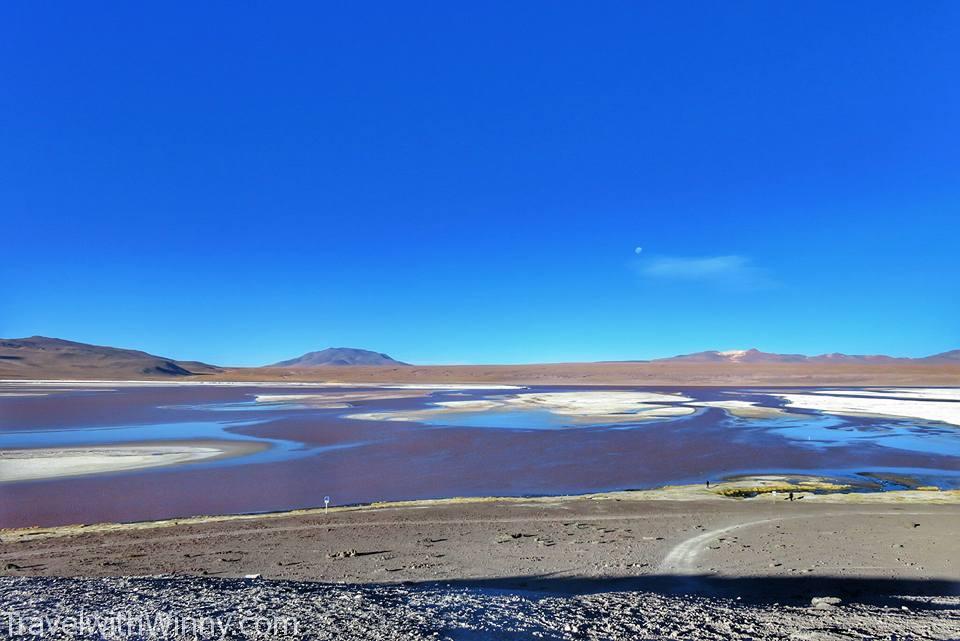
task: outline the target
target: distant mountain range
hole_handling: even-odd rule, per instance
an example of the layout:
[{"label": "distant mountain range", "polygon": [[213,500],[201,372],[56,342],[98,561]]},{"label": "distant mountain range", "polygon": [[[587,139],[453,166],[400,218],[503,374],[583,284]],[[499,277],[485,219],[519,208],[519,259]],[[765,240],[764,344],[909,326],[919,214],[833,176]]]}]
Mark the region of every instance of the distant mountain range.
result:
[{"label": "distant mountain range", "polygon": [[960,363],[960,350],[954,350],[920,358],[907,358],[882,355],[853,355],[834,353],[811,356],[799,354],[782,354],[763,352],[756,349],[744,350],[706,351],[654,360],[654,362],[729,363],[828,363],[873,364],[914,362],[919,363]]},{"label": "distant mountain range", "polygon": [[[442,377],[454,375],[470,378],[469,369],[496,369],[497,366],[474,366],[413,368],[382,353],[353,348],[329,348],[260,368],[227,368],[194,361],[182,361],[135,350],[93,345],[53,338],[36,336],[22,339],[0,339],[0,379],[91,379],[124,380],[177,378],[218,375],[249,380],[268,380],[301,376],[288,370],[309,370],[313,368],[363,366],[384,368],[382,377],[398,377],[398,373],[390,373],[386,368],[409,368],[409,376],[426,375],[428,370]],[[835,353],[812,356],[761,352],[757,349],[706,351],[650,361],[619,361],[606,363],[552,364],[506,367],[518,370],[538,370],[537,379],[565,369],[606,367],[619,368],[625,381],[639,375],[623,368],[642,367],[646,364],[701,364],[709,368],[711,364],[729,364],[734,366],[725,370],[709,369],[705,371],[724,371],[738,376],[751,370],[737,365],[774,363],[820,365],[818,372],[828,372],[833,364],[868,365],[921,365],[960,366],[960,349],[920,358],[901,358],[882,355],[851,355]],[[371,371],[362,370],[356,376],[371,377]],[[502,369],[490,378],[488,382],[504,374]],[[438,372],[440,370],[455,370],[456,374]],[[323,376],[304,372],[302,376]],[[691,368],[684,367],[677,371],[686,372]]]},{"label": "distant mountain range", "polygon": [[[94,345],[42,336],[17,339],[0,339],[0,378],[43,379],[106,379],[173,378],[222,373],[228,369],[194,361],[183,361],[135,350]],[[307,353],[297,358],[281,362],[269,367],[306,368],[361,365],[374,366],[408,366],[384,354],[362,349],[344,348],[331,348],[320,351]]]},{"label": "distant mountain range", "polygon": [[93,345],[53,338],[35,336],[21,339],[0,339],[0,378],[54,379],[58,378],[115,379],[150,377],[181,377],[219,373],[223,369],[203,363],[191,361],[180,361],[135,350]]},{"label": "distant mountain range", "polygon": [[339,348],[329,348],[319,351],[310,352],[296,358],[276,363],[268,367],[310,368],[315,367],[340,366],[408,366],[410,364],[398,361],[385,354],[362,349],[337,347]]}]

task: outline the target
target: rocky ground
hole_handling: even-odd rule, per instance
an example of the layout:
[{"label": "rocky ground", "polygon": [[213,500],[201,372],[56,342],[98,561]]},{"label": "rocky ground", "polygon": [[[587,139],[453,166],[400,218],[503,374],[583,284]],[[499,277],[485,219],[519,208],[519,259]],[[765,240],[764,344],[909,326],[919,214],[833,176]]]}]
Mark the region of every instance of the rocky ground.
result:
[{"label": "rocky ground", "polygon": [[[131,639],[304,638],[333,639],[960,639],[960,509],[951,493],[889,493],[885,495],[806,496],[793,503],[770,495],[742,500],[682,489],[563,498],[433,502],[249,517],[200,518],[171,523],[0,531],[0,620],[0,638]],[[108,628],[120,615],[138,623],[134,630]],[[91,616],[108,627],[89,630]]]},{"label": "rocky ground", "polygon": [[[636,591],[589,594],[557,594],[449,586],[363,586],[253,579],[183,578],[156,577],[131,579],[0,578],[0,600],[8,611],[0,629],[0,638],[71,639],[156,638],[174,639],[259,638],[322,639],[630,639],[795,639],[814,640],[865,639],[960,639],[960,597],[913,598],[896,605],[845,603],[829,599],[812,604],[781,604],[692,595],[667,595]],[[88,629],[57,629],[56,619],[62,623],[82,613],[87,619]],[[140,628],[120,627],[111,632],[110,621],[120,613]],[[34,615],[52,623],[40,629]],[[141,630],[133,636],[125,636],[124,630]],[[94,630],[92,620],[104,627]]]}]

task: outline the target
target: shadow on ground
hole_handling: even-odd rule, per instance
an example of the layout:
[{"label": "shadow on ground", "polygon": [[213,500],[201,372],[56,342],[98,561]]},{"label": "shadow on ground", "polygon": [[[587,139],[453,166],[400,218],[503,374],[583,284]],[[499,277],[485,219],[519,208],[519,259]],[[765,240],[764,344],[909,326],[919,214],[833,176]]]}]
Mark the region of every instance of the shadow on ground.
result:
[{"label": "shadow on ground", "polygon": [[924,579],[899,579],[825,576],[803,577],[721,577],[710,575],[652,575],[640,577],[608,577],[590,578],[544,575],[532,575],[491,579],[472,579],[431,582],[410,582],[403,585],[431,588],[458,588],[533,593],[544,595],[585,595],[609,592],[649,592],[667,595],[693,595],[737,599],[744,604],[760,605],[783,604],[809,604],[813,597],[833,596],[841,598],[843,602],[898,607],[905,605],[913,609],[956,609],[955,605],[930,603],[908,597],[933,597],[960,596],[960,580]]}]

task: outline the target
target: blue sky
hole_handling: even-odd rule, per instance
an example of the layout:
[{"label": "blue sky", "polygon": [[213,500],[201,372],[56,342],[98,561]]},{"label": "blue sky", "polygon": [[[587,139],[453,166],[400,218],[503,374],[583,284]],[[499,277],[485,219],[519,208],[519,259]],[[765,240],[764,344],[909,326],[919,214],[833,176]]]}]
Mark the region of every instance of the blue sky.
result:
[{"label": "blue sky", "polygon": [[960,48],[960,4],[949,2],[744,2],[232,3],[9,2],[0,7],[0,212],[4,234],[0,264],[0,336],[49,335],[225,364],[262,364],[332,345],[366,347],[417,363],[520,362],[647,358],[715,348],[758,347],[767,351],[926,354],[960,347]]}]

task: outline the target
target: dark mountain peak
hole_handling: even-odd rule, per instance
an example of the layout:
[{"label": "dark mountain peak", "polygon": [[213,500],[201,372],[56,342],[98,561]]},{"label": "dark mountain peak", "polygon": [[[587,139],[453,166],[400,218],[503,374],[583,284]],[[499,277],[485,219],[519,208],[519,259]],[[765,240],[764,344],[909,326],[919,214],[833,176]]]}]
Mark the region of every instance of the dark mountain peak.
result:
[{"label": "dark mountain peak", "polygon": [[177,377],[220,372],[220,368],[197,362],[184,362],[135,350],[95,345],[41,336],[15,339],[0,339],[0,378],[71,378],[134,379],[142,377]]},{"label": "dark mountain peak", "polygon": [[297,368],[333,366],[408,366],[409,364],[395,360],[386,354],[357,348],[332,347],[319,351],[309,352],[299,357],[275,363],[269,367],[286,367]]}]

